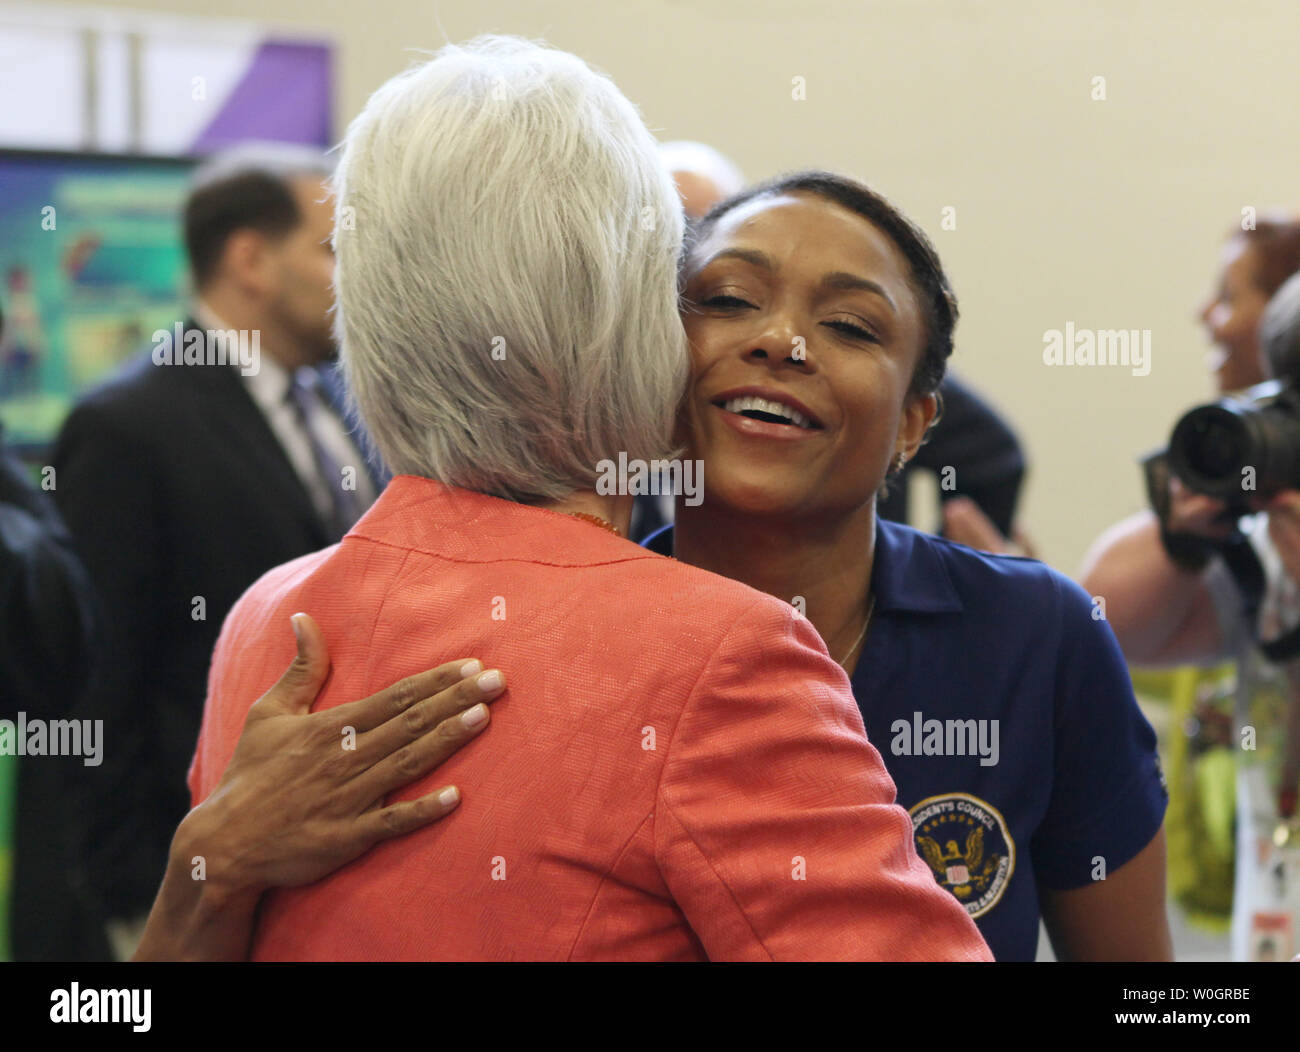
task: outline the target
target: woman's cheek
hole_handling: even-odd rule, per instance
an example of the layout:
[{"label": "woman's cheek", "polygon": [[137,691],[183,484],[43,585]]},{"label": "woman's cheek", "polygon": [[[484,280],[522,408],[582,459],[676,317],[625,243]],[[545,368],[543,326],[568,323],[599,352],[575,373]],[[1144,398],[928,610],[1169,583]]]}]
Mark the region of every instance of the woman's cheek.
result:
[{"label": "woman's cheek", "polygon": [[710,337],[708,327],[697,322],[692,325],[687,325],[685,329],[692,366],[697,375],[703,371],[711,362],[717,358],[719,353]]}]

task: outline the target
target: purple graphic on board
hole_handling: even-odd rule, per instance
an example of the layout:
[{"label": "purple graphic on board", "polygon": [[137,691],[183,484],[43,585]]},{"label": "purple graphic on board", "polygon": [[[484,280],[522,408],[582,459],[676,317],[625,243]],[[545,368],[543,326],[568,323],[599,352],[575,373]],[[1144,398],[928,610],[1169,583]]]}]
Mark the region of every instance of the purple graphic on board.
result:
[{"label": "purple graphic on board", "polygon": [[245,72],[220,110],[191,147],[190,152],[200,154],[250,139],[299,143],[329,147],[333,138],[332,105],[332,47],[326,44],[309,44],[267,41],[259,46]]}]

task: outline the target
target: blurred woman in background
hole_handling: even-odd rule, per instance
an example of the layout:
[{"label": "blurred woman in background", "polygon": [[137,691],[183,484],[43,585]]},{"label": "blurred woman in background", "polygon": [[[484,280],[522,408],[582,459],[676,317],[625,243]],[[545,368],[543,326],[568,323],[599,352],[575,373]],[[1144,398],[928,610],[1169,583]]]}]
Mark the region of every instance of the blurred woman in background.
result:
[{"label": "blurred woman in background", "polygon": [[[1138,665],[1213,665],[1236,658],[1236,676],[1219,690],[1230,700],[1236,732],[1251,727],[1248,739],[1231,734],[1236,759],[1236,859],[1233,900],[1232,951],[1235,960],[1262,959],[1290,939],[1300,921],[1300,887],[1284,879],[1300,862],[1300,830],[1295,811],[1300,751],[1300,665],[1267,663],[1255,650],[1255,638],[1272,639],[1291,626],[1300,608],[1300,490],[1284,490],[1250,502],[1257,514],[1247,535],[1238,531],[1238,515],[1217,499],[1193,492],[1170,476],[1165,492],[1152,493],[1161,511],[1142,512],[1106,530],[1086,556],[1081,581],[1089,592],[1106,598],[1109,621],[1128,659]],[[1217,284],[1198,314],[1213,345],[1208,361],[1220,395],[1239,393],[1272,377],[1260,324],[1277,310],[1276,293],[1300,268],[1300,221],[1271,219],[1232,234],[1222,248]],[[1226,557],[1230,548],[1234,566],[1245,559],[1260,568],[1264,590],[1258,622],[1250,624],[1246,597]],[[1202,708],[1198,725],[1211,728],[1215,711]]]},{"label": "blurred woman in background", "polygon": [[1269,379],[1270,373],[1260,354],[1259,322],[1270,300],[1290,275],[1300,269],[1300,222],[1278,216],[1258,220],[1252,228],[1232,232],[1220,251],[1218,276],[1212,292],[1200,310],[1200,318],[1213,345],[1207,363],[1220,393],[1240,391]]}]

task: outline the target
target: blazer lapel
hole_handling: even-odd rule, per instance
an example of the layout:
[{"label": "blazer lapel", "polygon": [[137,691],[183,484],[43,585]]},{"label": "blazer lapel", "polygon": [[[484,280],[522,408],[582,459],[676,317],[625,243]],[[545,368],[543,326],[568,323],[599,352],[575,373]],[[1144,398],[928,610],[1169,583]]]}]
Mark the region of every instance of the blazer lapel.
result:
[{"label": "blazer lapel", "polygon": [[[250,471],[262,477],[292,504],[296,513],[323,547],[338,541],[320,517],[306,488],[264,415],[249,393],[237,369],[231,366],[205,365],[187,368],[186,372],[200,379],[205,392],[199,408],[212,427],[230,443],[232,449],[248,466]],[[188,327],[198,328],[192,321]]]}]

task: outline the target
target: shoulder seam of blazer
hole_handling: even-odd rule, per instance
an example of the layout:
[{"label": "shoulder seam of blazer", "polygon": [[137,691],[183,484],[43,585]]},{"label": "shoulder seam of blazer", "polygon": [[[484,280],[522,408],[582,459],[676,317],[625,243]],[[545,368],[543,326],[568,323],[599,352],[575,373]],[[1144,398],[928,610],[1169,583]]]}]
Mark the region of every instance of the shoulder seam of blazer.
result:
[{"label": "shoulder seam of blazer", "polygon": [[[385,592],[381,600],[377,606],[374,619],[371,625],[367,639],[367,662],[365,682],[371,685],[374,675],[375,665],[378,655],[373,643],[379,623],[394,589],[390,586]],[[411,551],[407,550],[405,556],[393,575],[392,583],[396,582],[400,577],[411,557]],[[383,686],[375,689],[382,690]]]},{"label": "shoulder seam of blazer", "polygon": [[739,916],[743,919],[755,942],[769,961],[776,960],[766,946],[758,932],[754,929],[751,919],[728,882],[718,871],[714,865],[713,860],[700,846],[694,835],[668,801],[660,797],[662,804],[667,810],[673,820],[689,840],[696,852],[712,872],[718,884],[726,891],[728,898],[732,901]]},{"label": "shoulder seam of blazer", "polygon": [[646,823],[654,819],[654,811],[653,807],[635,827],[620,848],[610,865],[602,874],[594,890],[589,904],[566,956],[566,961],[572,961],[576,950],[585,932],[602,890],[608,881],[610,874],[619,864]]},{"label": "shoulder seam of blazer", "polygon": [[[766,612],[769,600],[780,602],[773,597],[761,594],[754,598],[748,609],[735,620],[708,657],[677,714],[677,719],[673,727],[655,791],[656,811],[660,805],[666,807],[674,820],[688,838],[742,916],[755,941],[769,960],[774,959],[759,935],[732,888],[714,866],[713,861],[697,842],[694,835],[663,794],[663,783],[672,759],[672,749],[678,729],[688,710],[697,697],[700,686],[736,630],[754,614]],[[654,849],[656,865],[662,875],[656,836]]]},{"label": "shoulder seam of blazer", "polygon": [[676,739],[676,732],[684,715],[696,696],[700,683],[712,667],[718,655],[740,623],[746,620],[754,610],[765,608],[768,604],[763,600],[773,598],[760,593],[754,597],[748,609],[735,619],[703,663],[682,704],[669,736],[668,744],[655,789],[655,799],[661,799],[664,775],[672,761],[672,747]]}]

